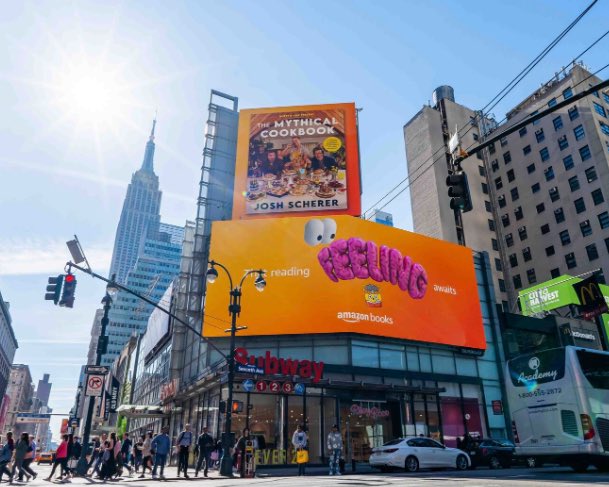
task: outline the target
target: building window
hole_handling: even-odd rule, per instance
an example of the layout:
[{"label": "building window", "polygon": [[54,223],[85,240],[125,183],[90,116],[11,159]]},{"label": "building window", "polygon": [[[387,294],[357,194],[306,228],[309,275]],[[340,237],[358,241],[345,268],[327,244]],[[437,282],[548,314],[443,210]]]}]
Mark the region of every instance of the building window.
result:
[{"label": "building window", "polygon": [[488,145],[489,154],[494,154],[496,151],[495,145],[496,144],[492,143]]},{"label": "building window", "polygon": [[530,174],[534,172],[536,168],[534,163],[527,166],[527,170],[528,174]]},{"label": "building window", "polygon": [[606,211],[598,215],[598,219],[601,227],[603,229],[609,228],[609,213]]},{"label": "building window", "polygon": [[497,239],[492,239],[492,248],[494,251],[498,251],[499,249],[498,243]]},{"label": "building window", "polygon": [[550,232],[550,229],[549,224],[545,224],[540,227],[541,231],[542,234],[546,234]]},{"label": "building window", "polygon": [[572,252],[565,255],[565,259],[567,266],[568,269],[571,269],[577,266],[575,255],[573,252]]},{"label": "building window", "polygon": [[500,292],[506,292],[505,281],[502,279],[498,279],[498,281]]},{"label": "building window", "polygon": [[582,140],[584,137],[585,139],[585,132],[582,124],[573,129],[574,134],[577,141]]},{"label": "building window", "polygon": [[593,201],[595,205],[596,206],[604,202],[604,197],[602,193],[602,190],[600,188],[595,190],[591,193]]},{"label": "building window", "polygon": [[551,274],[551,278],[556,278],[560,276],[560,269],[558,268],[553,268],[555,269],[551,269],[550,274]]},{"label": "building window", "polygon": [[563,124],[561,116],[557,116],[557,117],[553,119],[553,125],[556,131],[557,131],[563,127]]},{"label": "building window", "polygon": [[519,289],[522,288],[522,284],[521,279],[519,274],[513,276],[513,281],[514,287],[515,289]]},{"label": "building window", "polygon": [[591,152],[588,145],[585,146],[579,149],[580,156],[582,161],[585,161],[591,158]]},{"label": "building window", "polygon": [[494,159],[491,163],[493,173],[494,172],[496,172],[499,168],[499,164],[497,159]]},{"label": "building window", "polygon": [[532,185],[531,188],[533,194],[538,192],[539,190],[540,192],[540,184],[538,183],[536,183]]},{"label": "building window", "polygon": [[524,262],[527,262],[531,260],[532,258],[530,247],[526,247],[522,250]]},{"label": "building window", "polygon": [[550,158],[549,151],[547,147],[545,147],[539,151],[542,162],[544,162]]},{"label": "building window", "polygon": [[521,206],[520,206],[516,208],[514,212],[515,213],[515,217],[517,221],[522,219],[523,217],[523,211]]},{"label": "building window", "polygon": [[529,284],[533,284],[537,282],[536,278],[535,271],[534,269],[529,269],[526,271],[527,275],[527,279]]},{"label": "building window", "polygon": [[506,202],[505,195],[500,195],[498,198],[499,207],[502,208],[506,206]]},{"label": "building window", "polygon": [[481,186],[483,194],[487,194],[489,193],[488,189],[488,185],[485,183],[481,183]]},{"label": "building window", "polygon": [[505,238],[507,247],[509,247],[513,246],[514,242],[513,240],[513,236],[510,232],[509,234],[507,234]]},{"label": "building window", "polygon": [[538,143],[541,142],[545,139],[545,135],[543,129],[539,129],[535,131],[536,139]]},{"label": "building window", "polygon": [[589,220],[584,220],[586,221],[580,222],[580,229],[583,237],[586,237],[592,235],[592,228]]},{"label": "building window", "polygon": [[484,166],[478,166],[479,170],[479,175],[481,176],[485,176],[486,174],[486,172]]},{"label": "building window", "polygon": [[509,215],[507,214],[503,214],[501,218],[503,226],[504,227],[505,227],[509,226],[510,222]]},{"label": "building window", "polygon": [[557,187],[553,187],[549,189],[549,194],[552,202],[554,202],[561,198]]},{"label": "building window", "polygon": [[609,103],[609,94],[605,92],[603,92],[603,96],[604,100],[608,105]]},{"label": "building window", "polygon": [[562,207],[560,208],[554,210],[554,211],[556,222],[557,224],[561,223],[565,221],[565,218],[563,209]]},{"label": "building window", "polygon": [[510,163],[512,160],[511,156],[510,151],[508,151],[503,154],[504,163],[506,164],[506,165]]},{"label": "building window", "polygon": [[[538,114],[538,110],[536,110],[530,114],[530,116],[531,118]],[[536,119],[538,120],[532,121],[533,125],[536,125],[540,123],[540,119]]]},{"label": "building window", "polygon": [[574,201],[574,205],[576,210],[576,213],[579,214],[585,211],[587,209],[586,208],[583,196]]},{"label": "building window", "polygon": [[507,171],[508,182],[510,182],[514,181],[515,177],[514,171],[515,170],[511,169]]},{"label": "building window", "polygon": [[555,250],[554,246],[548,246],[550,247],[546,247],[545,251],[546,255],[547,256],[551,256],[555,254]]},{"label": "building window", "polygon": [[573,108],[568,109],[568,114],[571,121],[572,121],[578,118],[579,116],[579,114],[577,106],[571,107]]},{"label": "building window", "polygon": [[500,143],[501,147],[503,147],[507,145],[508,144],[507,137],[504,137],[500,138]]},{"label": "building window", "polygon": [[518,231],[520,240],[523,241],[527,239],[528,237],[527,233],[526,226],[523,226],[518,229]]},{"label": "building window", "polygon": [[517,266],[518,266],[517,255],[514,253],[509,256],[509,262],[511,267],[513,268]]},{"label": "building window", "polygon": [[588,257],[589,261],[593,261],[599,258],[599,256],[597,248],[595,244],[591,244],[587,246],[586,245],[586,250]]},{"label": "building window", "polygon": [[502,271],[502,263],[501,259],[497,258],[494,259],[495,263],[495,267],[497,271]]},{"label": "building window", "polygon": [[568,142],[567,137],[568,136],[564,135],[560,137],[559,137],[558,141],[559,149],[562,150],[566,149],[569,145]]},{"label": "building window", "polygon": [[606,134],[604,135],[609,135],[609,125],[607,125],[604,123],[600,121],[599,122],[602,133]]},{"label": "building window", "polygon": [[550,99],[547,105],[548,105],[549,108],[556,106],[557,102],[555,96],[554,98]]},{"label": "building window", "polygon": [[497,190],[501,189],[503,186],[501,177],[499,177],[495,179],[495,185]]},{"label": "building window", "polygon": [[585,173],[588,183],[590,183],[598,179],[598,177],[594,166],[590,167],[585,170]]},{"label": "building window", "polygon": [[606,238],[605,240],[605,244],[608,252],[609,252],[609,238]]},{"label": "building window", "polygon": [[550,166],[544,170],[544,173],[546,181],[550,181],[550,180],[554,179],[555,175],[552,166]]},{"label": "building window", "polygon": [[573,168],[574,166],[573,157],[570,155],[569,155],[564,158],[563,157],[563,162],[565,169],[565,170],[569,170]]},{"label": "building window", "polygon": [[603,106],[595,102],[593,102],[594,110],[600,115],[606,118],[607,118],[606,112]]},{"label": "building window", "polygon": [[496,229],[494,220],[490,219],[488,219],[488,226],[490,231],[495,231],[495,229]]},{"label": "building window", "polygon": [[571,87],[564,89],[562,93],[564,100],[566,100],[572,97],[573,95],[572,89]]},{"label": "building window", "polygon": [[519,199],[519,195],[518,188],[513,188],[510,190],[512,202],[513,201],[517,201]]},{"label": "building window", "polygon": [[485,200],[485,207],[486,211],[490,213],[491,212],[492,212],[491,204],[490,202]]},{"label": "building window", "polygon": [[479,139],[479,137],[477,133],[474,133],[472,134],[473,138],[474,141],[478,141]]},{"label": "building window", "polygon": [[568,230],[564,230],[559,233],[559,235],[560,239],[563,246],[567,245],[571,243],[570,235]]},{"label": "building window", "polygon": [[519,136],[522,137],[526,135],[527,133],[527,129],[528,128],[524,127],[519,130]]},{"label": "building window", "polygon": [[543,213],[541,212],[545,211],[545,204],[543,203],[541,203],[537,205],[536,208],[538,214]]}]

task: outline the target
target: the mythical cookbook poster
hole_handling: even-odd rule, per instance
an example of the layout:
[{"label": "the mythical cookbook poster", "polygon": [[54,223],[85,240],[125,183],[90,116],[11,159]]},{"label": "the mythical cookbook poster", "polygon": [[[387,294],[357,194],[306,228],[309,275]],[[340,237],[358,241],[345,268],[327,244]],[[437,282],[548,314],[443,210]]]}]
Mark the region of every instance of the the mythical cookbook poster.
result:
[{"label": "the mythical cookbook poster", "polygon": [[355,104],[336,104],[244,110],[240,111],[233,213],[233,219],[283,215],[332,214],[344,214],[359,215],[361,210],[360,199],[359,169]]}]

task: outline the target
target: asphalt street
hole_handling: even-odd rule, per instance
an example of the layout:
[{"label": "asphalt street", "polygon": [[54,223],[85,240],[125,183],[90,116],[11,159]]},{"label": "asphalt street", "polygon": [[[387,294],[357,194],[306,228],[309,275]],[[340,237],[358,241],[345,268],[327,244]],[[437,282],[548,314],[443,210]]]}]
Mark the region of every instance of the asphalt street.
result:
[{"label": "asphalt street", "polygon": [[[383,474],[375,473],[346,474],[342,476],[325,476],[325,471],[319,468],[311,469],[311,473],[305,477],[294,476],[295,471],[273,470],[261,470],[257,478],[249,479],[230,479],[219,477],[215,471],[207,478],[199,477],[194,479],[192,471],[190,479],[175,478],[175,467],[166,467],[166,480],[137,479],[137,475],[131,478],[127,477],[105,483],[95,479],[73,478],[71,484],[91,485],[96,484],[123,485],[136,484],[130,487],[149,487],[157,486],[161,483],[180,487],[207,484],[217,487],[245,485],[254,485],[280,487],[293,487],[304,486],[308,487],[327,486],[361,487],[402,486],[432,487],[437,486],[498,487],[516,486],[521,487],[558,485],[563,486],[580,486],[586,484],[609,485],[609,473],[601,473],[592,468],[581,474],[572,472],[569,468],[558,468],[523,469],[519,468],[492,470],[480,468],[476,470],[463,472],[453,471],[424,471],[413,474],[397,472]],[[52,484],[63,485],[59,482],[48,482],[43,480],[50,472],[50,467],[33,465],[34,470],[39,473],[37,479],[26,483],[14,482],[17,486],[42,487]]]}]

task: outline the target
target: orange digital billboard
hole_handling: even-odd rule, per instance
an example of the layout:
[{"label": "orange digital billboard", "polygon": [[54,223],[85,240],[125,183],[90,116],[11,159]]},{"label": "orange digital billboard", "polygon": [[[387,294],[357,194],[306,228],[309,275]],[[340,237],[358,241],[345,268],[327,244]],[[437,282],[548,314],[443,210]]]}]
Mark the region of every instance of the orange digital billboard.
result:
[{"label": "orange digital billboard", "polygon": [[[350,332],[479,349],[486,348],[477,286],[471,249],[387,226],[348,216],[333,216],[329,218],[279,218],[263,220],[213,222],[210,258],[228,267],[235,279],[240,279],[248,269],[265,269],[267,285],[263,293],[256,293],[253,286],[254,275],[245,281],[239,325],[248,326],[239,335],[276,335]],[[203,327],[203,334],[208,337],[225,336],[226,325],[214,324],[214,318],[225,319],[228,302],[228,283],[221,271],[218,281],[208,285],[205,307],[206,323]]]},{"label": "orange digital billboard", "polygon": [[361,211],[360,183],[356,115],[354,103],[330,104],[240,110],[233,208],[233,219],[242,219],[302,215],[342,214],[359,215]]}]

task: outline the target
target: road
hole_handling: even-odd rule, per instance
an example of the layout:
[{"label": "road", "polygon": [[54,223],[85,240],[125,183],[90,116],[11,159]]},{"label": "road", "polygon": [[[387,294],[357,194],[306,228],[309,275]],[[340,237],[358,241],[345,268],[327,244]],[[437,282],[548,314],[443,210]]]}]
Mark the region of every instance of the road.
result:
[{"label": "road", "polygon": [[[384,474],[374,473],[351,474],[335,477],[323,475],[321,469],[315,469],[305,478],[290,475],[292,472],[267,470],[260,472],[260,477],[253,479],[228,479],[219,477],[215,471],[209,478],[197,478],[179,479],[175,478],[175,467],[167,467],[166,472],[167,479],[162,481],[148,479],[126,478],[107,483],[113,485],[124,485],[130,487],[153,487],[163,483],[169,483],[174,487],[193,487],[208,484],[214,487],[223,487],[245,485],[254,485],[274,487],[323,487],[327,486],[346,487],[380,487],[384,486],[419,487],[451,486],[476,487],[522,487],[559,485],[560,487],[579,486],[586,484],[609,485],[609,473],[601,473],[591,468],[588,472],[582,474],[574,473],[569,468],[511,469],[490,470],[481,468],[473,471],[458,472],[454,471],[427,471],[411,474],[397,472]],[[50,473],[50,466],[32,466],[39,474],[37,480],[26,483],[28,487],[49,487],[49,482],[41,480]],[[70,483],[83,485],[104,484],[98,480],[75,478]],[[17,482],[14,485],[26,485]]]}]

